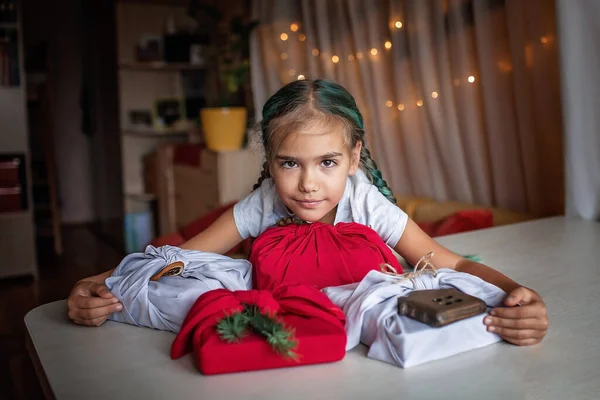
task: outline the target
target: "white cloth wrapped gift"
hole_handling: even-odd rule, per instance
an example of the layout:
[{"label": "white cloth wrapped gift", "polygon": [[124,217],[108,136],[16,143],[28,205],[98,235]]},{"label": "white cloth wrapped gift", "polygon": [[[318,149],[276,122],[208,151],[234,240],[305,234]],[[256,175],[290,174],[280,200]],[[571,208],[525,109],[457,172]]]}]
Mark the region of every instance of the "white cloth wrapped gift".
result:
[{"label": "white cloth wrapped gift", "polygon": [[[179,332],[182,322],[198,297],[208,291],[223,288],[231,290],[247,290],[251,288],[251,265],[247,260],[235,259],[218,254],[199,251],[185,250],[172,246],[153,247],[147,246],[144,253],[134,253],[126,256],[105,283],[108,288],[123,303],[123,310],[109,315],[110,320],[175,332]],[[176,262],[183,262],[183,271],[178,276],[163,276],[157,281],[151,281],[150,278],[167,266]]]},{"label": "white cloth wrapped gift", "polygon": [[488,332],[482,321],[487,313],[465,319],[437,328],[398,314],[398,297],[406,296],[414,290],[443,289],[455,288],[469,295],[477,297],[484,301],[489,309],[501,305],[506,294],[503,290],[475,276],[448,269],[440,269],[435,276],[431,274],[422,274],[411,279],[405,279],[373,270],[359,283],[322,289],[333,302],[344,310],[347,319],[346,328],[348,336],[347,351],[353,348],[361,342],[369,347],[368,357],[379,360],[405,368],[444,358],[470,350],[486,346],[502,340],[497,334]]}]

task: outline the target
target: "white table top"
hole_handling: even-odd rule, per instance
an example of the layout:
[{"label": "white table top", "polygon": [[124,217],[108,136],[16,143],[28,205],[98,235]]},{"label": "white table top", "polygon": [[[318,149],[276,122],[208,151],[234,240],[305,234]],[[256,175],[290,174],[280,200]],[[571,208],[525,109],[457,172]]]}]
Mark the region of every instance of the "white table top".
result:
[{"label": "white table top", "polygon": [[600,223],[557,217],[440,238],[441,243],[462,254],[479,254],[485,262],[526,286],[530,286],[542,294],[549,309],[550,331],[541,345],[520,348],[503,342],[428,364],[405,369],[367,358],[364,346],[349,352],[344,360],[338,363],[204,377],[196,368],[190,354],[174,362],[168,355],[174,334],[109,321],[99,328],[90,328],[74,325],[67,318],[65,300],[38,307],[27,314],[25,321],[30,337],[56,399],[122,399],[129,398],[160,399],[415,399],[600,399],[600,232]]}]

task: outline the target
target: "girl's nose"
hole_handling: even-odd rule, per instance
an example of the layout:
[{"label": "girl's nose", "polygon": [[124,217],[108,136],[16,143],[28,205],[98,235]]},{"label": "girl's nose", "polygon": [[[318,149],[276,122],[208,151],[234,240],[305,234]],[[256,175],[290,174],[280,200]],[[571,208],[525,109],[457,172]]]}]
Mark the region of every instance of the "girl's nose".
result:
[{"label": "girl's nose", "polygon": [[313,175],[310,171],[305,171],[301,176],[299,182],[299,190],[302,192],[307,193],[314,192],[318,190],[318,185]]}]

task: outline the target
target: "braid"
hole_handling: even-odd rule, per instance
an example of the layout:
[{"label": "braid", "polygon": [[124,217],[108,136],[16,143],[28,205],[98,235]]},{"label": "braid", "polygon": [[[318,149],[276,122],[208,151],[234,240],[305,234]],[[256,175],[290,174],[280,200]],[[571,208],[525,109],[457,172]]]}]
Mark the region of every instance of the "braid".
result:
[{"label": "braid", "polygon": [[388,200],[394,204],[397,204],[397,201],[391,189],[387,186],[387,182],[383,179],[382,174],[379,170],[374,160],[371,158],[370,151],[363,145],[361,149],[360,160],[361,165],[363,165],[366,173],[369,178],[373,183],[379,190]]},{"label": "braid", "polygon": [[269,171],[268,167],[268,163],[265,161],[263,165],[263,170],[262,168],[261,174],[256,184],[254,185],[253,190],[253,191],[260,187],[263,181],[271,177]]}]

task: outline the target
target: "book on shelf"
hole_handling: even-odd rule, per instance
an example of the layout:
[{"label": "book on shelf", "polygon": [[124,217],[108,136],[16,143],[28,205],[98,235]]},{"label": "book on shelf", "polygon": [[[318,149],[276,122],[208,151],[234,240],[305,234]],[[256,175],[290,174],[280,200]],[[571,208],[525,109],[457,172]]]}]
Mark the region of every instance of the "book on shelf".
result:
[{"label": "book on shelf", "polygon": [[9,87],[15,87],[20,85],[19,60],[18,37],[17,30],[10,28],[0,28],[0,86]]}]

